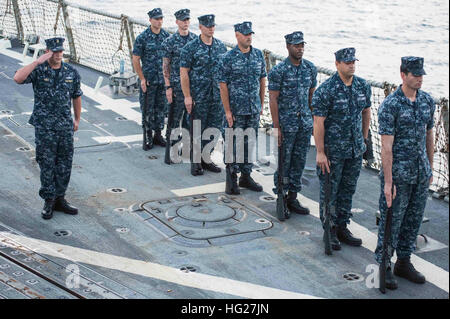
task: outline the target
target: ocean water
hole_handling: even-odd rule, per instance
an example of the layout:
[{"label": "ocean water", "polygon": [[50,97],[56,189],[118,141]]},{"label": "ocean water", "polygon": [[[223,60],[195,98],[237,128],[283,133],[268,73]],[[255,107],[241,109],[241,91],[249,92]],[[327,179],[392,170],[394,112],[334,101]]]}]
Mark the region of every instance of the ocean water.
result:
[{"label": "ocean water", "polygon": [[261,50],[265,48],[282,55],[287,55],[284,38],[285,34],[295,31],[303,31],[306,43],[305,58],[322,67],[334,69],[334,52],[341,48],[353,46],[357,51],[357,74],[367,79],[382,82],[401,83],[399,67],[401,57],[408,55],[421,56],[425,58],[425,71],[423,89],[429,92],[435,97],[449,97],[449,4],[447,0],[420,1],[416,0],[378,1],[360,0],[356,1],[342,0],[309,1],[287,0],[272,1],[262,0],[221,0],[159,1],[137,0],[130,1],[108,0],[78,0],[79,4],[115,14],[125,14],[134,18],[149,20],[146,12],[156,7],[161,7],[165,16],[163,27],[176,27],[173,13],[182,8],[189,8],[191,12],[191,30],[199,33],[197,16],[212,13],[216,15],[216,37],[235,44],[233,24],[244,21],[252,21],[254,32],[253,45]]}]

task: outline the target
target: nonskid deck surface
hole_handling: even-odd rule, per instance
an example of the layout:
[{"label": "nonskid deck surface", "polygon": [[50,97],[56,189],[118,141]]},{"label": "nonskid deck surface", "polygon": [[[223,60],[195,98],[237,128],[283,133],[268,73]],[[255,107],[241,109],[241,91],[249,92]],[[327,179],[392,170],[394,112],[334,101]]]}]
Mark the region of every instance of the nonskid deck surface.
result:
[{"label": "nonskid deck surface", "polygon": [[[264,186],[264,193],[256,193],[243,189],[240,196],[224,195],[225,175],[210,173],[195,177],[189,175],[189,164],[183,163],[169,166],[163,163],[164,149],[157,146],[148,152],[142,151],[139,103],[136,96],[111,96],[107,85],[94,92],[95,84],[100,73],[78,66],[83,81],[83,110],[80,131],[75,134],[75,153],[71,180],[67,197],[80,211],[78,216],[70,216],[56,212],[52,220],[44,221],[39,214],[43,204],[37,193],[39,186],[39,169],[34,158],[34,129],[27,124],[33,105],[33,93],[30,85],[18,86],[11,80],[20,63],[21,54],[12,50],[1,50],[0,55],[0,91],[5,92],[0,101],[0,166],[0,231],[0,298],[448,298],[448,204],[430,197],[426,211],[429,221],[426,232],[428,244],[419,241],[419,249],[413,257],[413,262],[429,281],[421,287],[399,278],[399,290],[382,295],[372,286],[375,263],[373,258],[377,229],[374,216],[378,208],[379,182],[376,172],[363,168],[353,204],[354,217],[349,229],[364,240],[363,247],[356,248],[347,246],[330,257],[324,255],[321,226],[318,217],[318,181],[314,169],[315,148],[311,146],[304,178],[305,185],[299,197],[302,203],[312,209],[309,216],[295,215],[283,223],[276,220],[273,186],[273,165],[257,167],[253,177]],[[215,163],[221,162],[221,154],[214,153]]]}]

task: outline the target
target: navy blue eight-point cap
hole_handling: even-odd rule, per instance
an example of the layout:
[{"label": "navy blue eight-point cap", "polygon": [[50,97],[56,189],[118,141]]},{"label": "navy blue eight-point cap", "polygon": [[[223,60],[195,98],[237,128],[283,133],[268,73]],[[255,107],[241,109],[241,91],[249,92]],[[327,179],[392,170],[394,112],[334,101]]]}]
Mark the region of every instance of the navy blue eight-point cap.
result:
[{"label": "navy blue eight-point cap", "polygon": [[215,26],[215,15],[211,14],[207,14],[209,15],[205,15],[198,17],[198,19],[200,24],[206,27],[210,27]]},{"label": "navy blue eight-point cap", "polygon": [[63,44],[65,40],[64,38],[60,37],[57,37],[48,39],[45,40],[46,44],[46,47],[53,52],[62,51],[64,50]]},{"label": "navy blue eight-point cap", "polygon": [[305,43],[303,34],[301,31],[297,31],[290,34],[285,35],[286,43],[289,44],[296,44]]},{"label": "navy blue eight-point cap", "polygon": [[183,21],[187,19],[190,19],[190,10],[188,9],[182,9],[180,10],[179,10],[174,14],[177,20]]},{"label": "navy blue eight-point cap", "polygon": [[348,62],[359,61],[355,56],[355,52],[356,52],[355,48],[351,47],[352,48],[346,48],[338,50],[335,54],[336,61],[344,62]]},{"label": "navy blue eight-point cap", "polygon": [[163,18],[163,14],[161,8],[154,8],[154,9],[148,12],[148,16],[152,19],[154,19]]},{"label": "navy blue eight-point cap", "polygon": [[239,32],[243,34],[244,35],[252,34],[254,33],[252,29],[252,22],[246,21],[245,22],[239,23],[234,25],[235,32]]},{"label": "navy blue eight-point cap", "polygon": [[427,75],[423,67],[424,65],[424,58],[420,57],[409,56],[401,57],[402,67],[410,72],[415,76]]}]

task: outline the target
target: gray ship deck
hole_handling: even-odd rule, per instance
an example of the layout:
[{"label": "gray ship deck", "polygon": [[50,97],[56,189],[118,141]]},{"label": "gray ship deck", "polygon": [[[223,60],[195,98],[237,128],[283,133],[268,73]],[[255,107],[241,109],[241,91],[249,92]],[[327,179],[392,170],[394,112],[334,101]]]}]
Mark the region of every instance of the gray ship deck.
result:
[{"label": "gray ship deck", "polygon": [[[447,299],[449,286],[448,265],[448,203],[430,197],[426,210],[429,222],[425,224],[428,243],[419,242],[419,249],[413,257],[413,262],[427,277],[427,283],[421,287],[399,278],[399,289],[383,295],[370,285],[377,228],[374,217],[378,207],[379,183],[376,172],[363,168],[354,200],[354,217],[350,227],[353,233],[363,238],[363,248],[346,247],[330,256],[324,256],[321,225],[318,216],[318,179],[310,168],[314,167],[315,149],[311,146],[305,176],[306,185],[299,198],[312,210],[309,216],[295,215],[281,224],[276,218],[273,199],[271,167],[261,167],[261,173],[255,172],[255,179],[263,185],[266,193],[254,193],[243,189],[240,196],[229,197],[224,194],[225,174],[208,173],[199,178],[189,175],[189,163],[170,165],[163,164],[164,148],[157,147],[146,153],[141,148],[140,110],[136,96],[115,98],[111,96],[107,85],[94,92],[97,77],[106,75],[79,66],[84,90],[82,121],[76,136],[73,172],[67,198],[81,210],[75,217],[56,212],[51,221],[44,221],[39,214],[43,204],[37,193],[39,188],[39,169],[34,158],[34,129],[26,123],[34,105],[31,85],[17,86],[11,78],[20,66],[21,52],[5,49],[0,51],[0,134],[0,279],[0,298],[162,298],[166,299],[229,298],[432,298]],[[77,280],[71,270],[80,273],[79,287],[70,286]],[[349,281],[343,276],[350,273],[356,275]]]}]

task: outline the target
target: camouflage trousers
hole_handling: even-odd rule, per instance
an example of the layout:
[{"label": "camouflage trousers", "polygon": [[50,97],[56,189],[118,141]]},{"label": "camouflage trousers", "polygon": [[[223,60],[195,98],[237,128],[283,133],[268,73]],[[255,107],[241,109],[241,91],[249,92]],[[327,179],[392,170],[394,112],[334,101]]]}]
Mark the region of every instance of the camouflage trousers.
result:
[{"label": "camouflage trousers", "polygon": [[49,199],[54,199],[65,195],[70,179],[71,174],[74,149],[73,142],[73,131],[60,131],[40,129],[35,129],[36,160],[40,168],[40,176],[41,186],[39,194],[44,200]]},{"label": "camouflage trousers", "polygon": [[164,86],[163,84],[157,85],[147,85],[147,99],[148,103],[145,109],[145,94],[140,89],[140,94],[139,98],[140,102],[140,107],[142,114],[142,126],[149,130],[161,131],[164,127],[164,121],[167,111],[167,100],[165,95]]},{"label": "camouflage trousers", "polygon": [[[310,139],[311,141],[312,128],[308,129],[301,128],[296,132],[282,132],[283,154],[283,173],[284,189],[285,191],[289,191],[297,193],[301,191],[302,187],[301,179],[306,163],[307,154],[310,148]],[[274,176],[274,183],[275,187],[273,190],[276,195],[278,191],[278,170]]]},{"label": "camouflage trousers", "polygon": [[[352,204],[352,199],[355,192],[362,165],[362,155],[358,157],[349,159],[337,159],[329,158],[331,165],[330,169],[331,171],[330,179],[331,185],[331,194],[330,198],[331,218],[332,224],[338,226],[343,226],[350,223],[350,220],[353,216],[351,212]],[[320,181],[320,218],[323,224],[324,220],[325,206],[325,175],[318,166],[316,171]]]},{"label": "camouflage trousers", "polygon": [[[232,160],[231,167],[233,172],[238,173],[250,174],[252,171],[253,163],[249,161],[249,154],[255,151],[258,134],[260,114],[255,114],[251,115],[234,115],[233,130],[242,129],[243,139],[233,135],[232,148],[229,155],[233,155]],[[251,129],[254,133],[254,139],[249,140],[248,135],[243,135],[247,129]],[[224,150],[224,163],[227,164],[227,159],[226,155],[227,149]],[[224,119],[224,129],[229,127],[225,117]],[[231,147],[231,141],[229,142],[225,140],[225,144],[230,143]],[[224,134],[225,139],[228,138]],[[235,135],[236,131],[234,131]]]},{"label": "camouflage trousers", "polygon": [[[201,120],[201,136],[196,138],[194,137],[194,143],[200,143],[201,137],[206,129],[211,128],[215,128],[221,131],[223,130],[223,122],[224,112],[223,108],[222,103],[211,100],[210,102],[206,103],[195,103],[193,111],[194,120]],[[201,141],[201,151],[203,152],[204,147],[213,140],[212,136],[208,139]]]},{"label": "camouflage trousers", "polygon": [[[410,256],[415,249],[415,243],[423,218],[428,194],[429,182],[427,181],[419,184],[400,184],[396,185],[396,197],[393,202],[391,233],[392,234],[389,246],[389,254],[391,257],[395,250],[398,258],[405,258]],[[379,202],[379,208],[381,216],[379,225],[377,246],[375,252],[375,258],[378,263],[381,263],[383,249],[384,231],[387,207],[384,191],[384,178],[381,182],[381,192]]]}]

